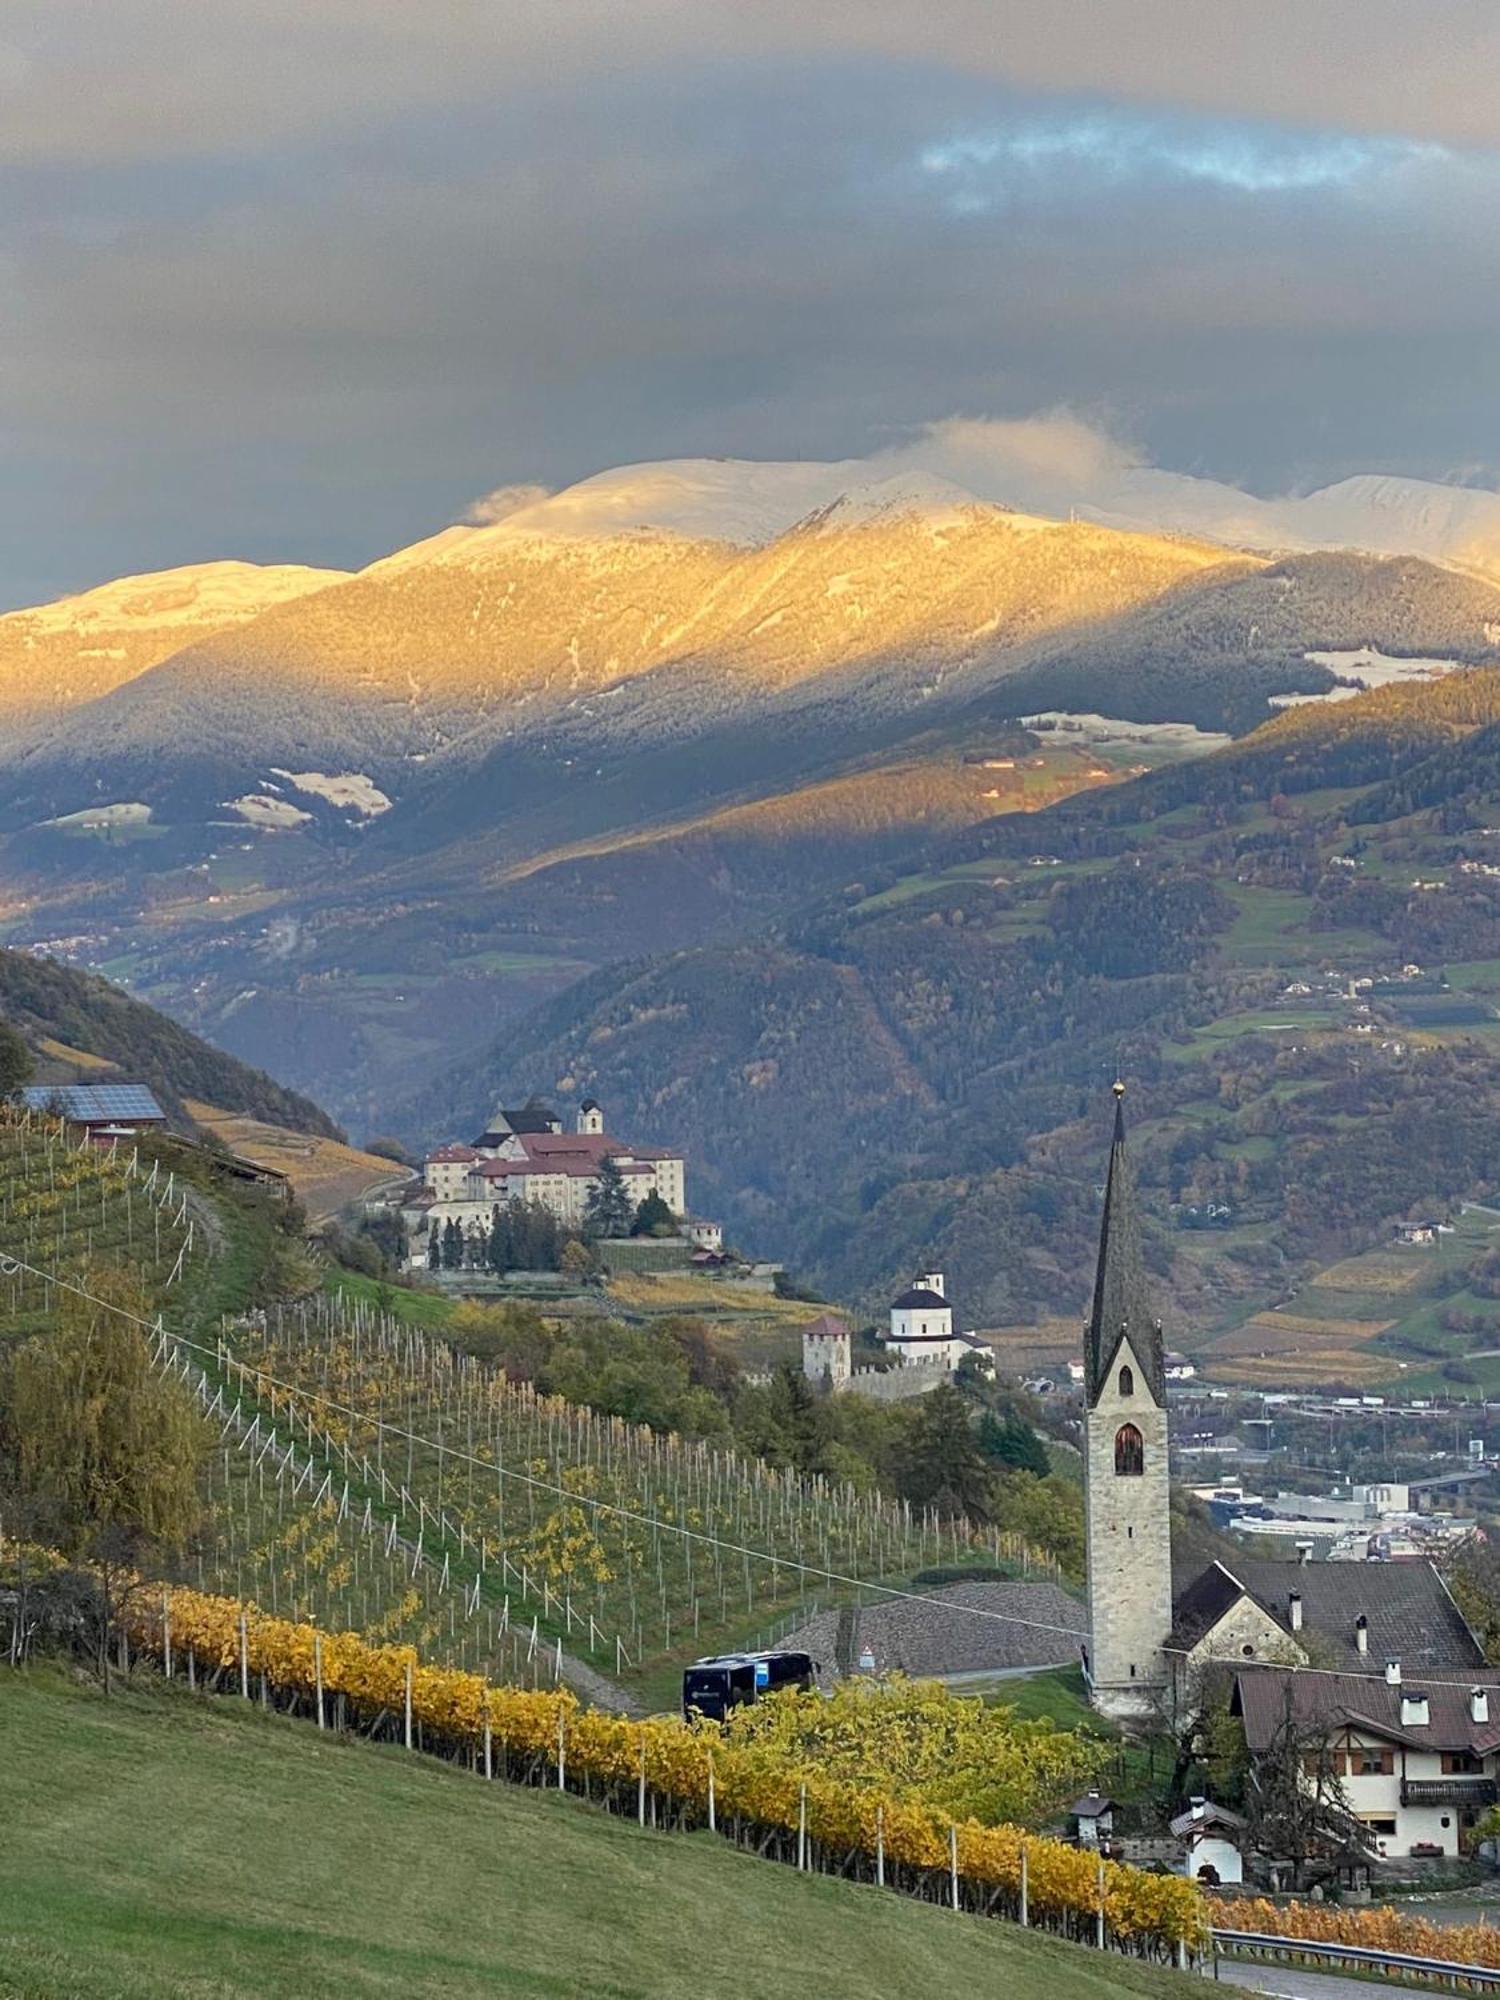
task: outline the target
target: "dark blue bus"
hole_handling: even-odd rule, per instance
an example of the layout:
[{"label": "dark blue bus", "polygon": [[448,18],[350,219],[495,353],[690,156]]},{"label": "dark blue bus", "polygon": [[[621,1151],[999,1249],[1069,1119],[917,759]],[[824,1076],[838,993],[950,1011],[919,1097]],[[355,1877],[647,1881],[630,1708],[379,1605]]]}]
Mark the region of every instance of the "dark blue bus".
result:
[{"label": "dark blue bus", "polygon": [[764,1651],[704,1657],[693,1663],[684,1671],[682,1703],[685,1717],[697,1714],[721,1721],[733,1708],[753,1702],[762,1694],[788,1685],[811,1690],[816,1685],[812,1656],[800,1651]]}]

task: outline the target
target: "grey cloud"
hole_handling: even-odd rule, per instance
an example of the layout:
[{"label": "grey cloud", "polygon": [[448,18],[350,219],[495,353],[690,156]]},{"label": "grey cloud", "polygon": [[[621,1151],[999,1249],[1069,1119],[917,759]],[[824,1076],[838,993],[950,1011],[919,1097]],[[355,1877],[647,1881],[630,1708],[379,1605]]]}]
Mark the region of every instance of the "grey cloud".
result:
[{"label": "grey cloud", "polygon": [[1500,22],[1489,0],[1231,0],[978,0],[858,0],[822,8],[790,0],[500,0],[217,0],[207,8],[179,0],[52,0],[0,41],[0,157],[70,163],[214,154],[324,136],[442,107],[475,105],[594,77],[769,60],[791,65],[843,59],[941,67],[1025,90],[1089,95],[1309,126],[1416,135],[1480,148],[1494,144]]},{"label": "grey cloud", "polygon": [[[936,418],[1073,408],[1162,462],[1274,490],[1368,468],[1432,472],[1499,458],[1497,168],[1477,155],[1386,162],[1374,180],[1250,191],[1168,171],[1172,147],[1212,145],[1218,127],[1157,115],[1168,158],[1101,175],[1095,160],[1065,151],[976,212],[955,213],[922,155],[954,132],[1031,127],[1055,114],[1041,99],[892,62],[747,66],[572,81],[482,106],[411,107],[389,128],[284,143],[274,158],[222,156],[189,169],[144,162],[95,176],[31,166],[0,221],[8,304],[0,324],[0,415],[12,447],[0,483],[1,602],[116,573],[226,553],[353,565],[431,531],[498,483],[557,485],[614,462],[684,453],[841,457],[882,449]],[[453,28],[458,10],[440,7],[408,17]],[[673,9],[642,17],[665,34]]]}]

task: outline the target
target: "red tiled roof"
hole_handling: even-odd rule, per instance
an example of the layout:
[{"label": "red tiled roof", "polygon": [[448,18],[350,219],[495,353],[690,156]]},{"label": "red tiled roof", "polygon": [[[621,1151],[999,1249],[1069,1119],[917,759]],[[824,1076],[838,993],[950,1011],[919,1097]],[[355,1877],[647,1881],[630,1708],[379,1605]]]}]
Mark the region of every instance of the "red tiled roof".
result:
[{"label": "red tiled roof", "polygon": [[428,1163],[460,1163],[476,1161],[480,1156],[473,1147],[455,1143],[441,1146],[428,1156]]}]

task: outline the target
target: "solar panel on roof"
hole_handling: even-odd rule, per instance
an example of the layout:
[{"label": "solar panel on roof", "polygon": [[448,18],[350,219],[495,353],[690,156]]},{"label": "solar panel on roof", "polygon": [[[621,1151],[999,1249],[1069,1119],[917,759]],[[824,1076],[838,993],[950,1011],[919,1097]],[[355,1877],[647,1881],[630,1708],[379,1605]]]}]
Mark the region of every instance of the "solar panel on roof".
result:
[{"label": "solar panel on roof", "polygon": [[64,1117],[79,1123],[93,1124],[117,1121],[164,1121],[165,1115],[150,1089],[142,1084],[121,1083],[94,1085],[50,1085],[30,1086],[24,1092],[24,1100],[30,1108],[46,1111],[59,1110]]}]

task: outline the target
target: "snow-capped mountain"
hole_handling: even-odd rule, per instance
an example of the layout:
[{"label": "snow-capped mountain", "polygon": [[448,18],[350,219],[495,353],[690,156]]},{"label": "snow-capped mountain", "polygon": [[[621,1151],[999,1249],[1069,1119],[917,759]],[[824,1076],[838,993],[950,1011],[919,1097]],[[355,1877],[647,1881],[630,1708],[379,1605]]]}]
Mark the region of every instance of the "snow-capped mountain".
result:
[{"label": "snow-capped mountain", "polygon": [[294,565],[263,566],[239,561],[217,561],[119,579],[53,603],[0,615],[0,718],[11,725],[89,701],[130,680],[182,648],[219,631],[248,622],[272,607],[345,579],[345,572]]},{"label": "snow-capped mountain", "polygon": [[[0,710],[10,741],[0,779],[0,826],[63,821],[122,802],[152,809],[157,821],[208,823],[232,800],[281,797],[287,771],[353,776],[386,803],[377,817],[315,792],[258,823],[286,831],[332,810],[365,824],[375,850],[404,839],[413,814],[451,823],[459,808],[490,820],[536,790],[558,811],[558,781],[712,738],[694,797],[731,778],[745,727],[812,764],[867,733],[930,727],[982,700],[996,713],[1015,701],[1238,729],[1265,715],[1267,698],[1328,685],[1306,653],[1368,644],[1456,659],[1492,658],[1500,640],[1500,544],[1500,495],[1401,480],[1358,478],[1301,498],[1264,501],[1229,487],[1135,464],[1117,452],[1082,453],[1063,480],[1055,456],[998,455],[944,430],[862,462],[668,460],[601,473],[486,524],[451,526],[356,573],[218,563],[124,581],[0,621]],[[487,770],[482,805],[461,786]],[[1285,554],[1352,547],[1377,555]]]},{"label": "snow-capped mountain", "polygon": [[641,463],[595,474],[488,527],[461,530],[443,546],[420,545],[455,561],[482,560],[513,539],[533,537],[590,539],[651,530],[745,547],[765,545],[812,515],[836,506],[849,513],[942,512],[956,506],[986,504],[1045,518],[1083,517],[1127,531],[1186,535],[1232,548],[1277,553],[1330,548],[1409,556],[1500,577],[1500,492],[1391,476],[1362,474],[1301,496],[1262,498],[1225,483],[1138,464],[1118,454],[1101,453],[1081,471],[1064,478],[1051,463],[1030,464],[1014,455],[985,456],[956,446],[942,429],[912,444],[865,460],[764,462],[727,459],[689,459]]}]

